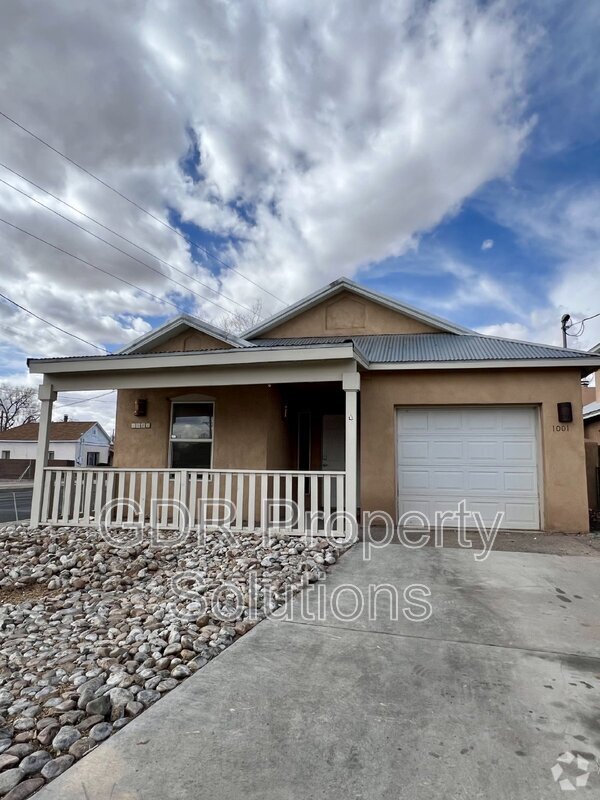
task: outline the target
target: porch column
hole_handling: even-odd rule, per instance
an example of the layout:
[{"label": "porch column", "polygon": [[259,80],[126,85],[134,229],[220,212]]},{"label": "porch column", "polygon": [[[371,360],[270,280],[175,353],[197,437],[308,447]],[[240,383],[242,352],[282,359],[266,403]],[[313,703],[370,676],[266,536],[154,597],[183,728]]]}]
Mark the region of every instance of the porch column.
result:
[{"label": "porch column", "polygon": [[347,513],[355,516],[357,512],[358,462],[357,416],[358,410],[358,394],[360,387],[360,373],[355,372],[351,373],[344,373],[342,384],[345,395],[345,509]]},{"label": "porch column", "polygon": [[40,519],[44,477],[44,470],[48,462],[48,455],[50,431],[50,425],[52,418],[53,403],[57,395],[51,384],[40,384],[38,394],[41,404],[37,449],[30,521],[31,527],[38,526]]}]

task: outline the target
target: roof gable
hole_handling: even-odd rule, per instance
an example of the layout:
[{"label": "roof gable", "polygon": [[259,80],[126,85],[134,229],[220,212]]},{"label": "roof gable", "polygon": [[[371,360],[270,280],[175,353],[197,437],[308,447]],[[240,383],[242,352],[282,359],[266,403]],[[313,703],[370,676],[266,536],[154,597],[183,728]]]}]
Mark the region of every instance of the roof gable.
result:
[{"label": "roof gable", "polygon": [[395,334],[445,332],[458,334],[473,333],[467,329],[368,289],[346,278],[342,278],[296,303],[244,333],[246,339],[260,338],[266,335],[282,338],[293,337],[386,334]]},{"label": "roof gable", "polygon": [[218,349],[247,346],[248,342],[208,323],[189,315],[181,315],[170,320],[161,326],[154,329],[118,351],[117,354],[132,354],[156,352],[180,352],[207,349]]},{"label": "roof gable", "polygon": [[[50,426],[50,442],[69,441],[76,441],[85,433],[95,426],[99,428],[110,442],[109,438],[98,423],[94,421],[65,421],[60,422],[52,422]],[[31,422],[0,432],[0,441],[18,441],[29,442],[38,440],[39,423]]]}]

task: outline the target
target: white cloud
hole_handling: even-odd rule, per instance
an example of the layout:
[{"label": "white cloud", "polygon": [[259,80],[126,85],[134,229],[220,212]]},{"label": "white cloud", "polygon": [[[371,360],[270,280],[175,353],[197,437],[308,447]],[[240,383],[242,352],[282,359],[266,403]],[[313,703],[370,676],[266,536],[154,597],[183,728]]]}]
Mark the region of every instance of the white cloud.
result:
[{"label": "white cloud", "polygon": [[519,323],[514,323],[504,322],[506,323],[501,323],[484,326],[477,328],[479,332],[485,335],[494,336],[511,339],[517,339],[522,340],[528,338],[529,331],[526,325]]},{"label": "white cloud", "polygon": [[484,251],[491,249],[494,247],[494,240],[492,239],[486,239],[482,242],[481,246],[481,250]]},{"label": "white cloud", "polygon": [[[560,321],[563,314],[569,313],[575,322],[600,312],[600,219],[597,212],[600,202],[600,188],[592,185],[567,186],[535,197],[514,191],[496,203],[494,210],[499,221],[511,229],[530,245],[535,245],[541,257],[550,259],[554,264],[542,278],[546,288],[542,304],[531,310],[521,308],[522,322],[527,326],[528,338],[559,345],[562,341]],[[600,317],[587,321],[584,326],[574,325],[571,334],[582,332],[580,336],[570,336],[568,346],[587,350],[600,340]]]},{"label": "white cloud", "polygon": [[[330,280],[407,250],[422,233],[457,211],[464,200],[486,182],[511,170],[521,154],[528,128],[524,108],[524,73],[529,40],[508,3],[446,0],[424,5],[414,0],[379,0],[364,4],[279,1],[275,2],[106,2],[79,6],[65,0],[50,0],[43,4],[6,3],[0,33],[2,109],[164,219],[169,206],[213,235],[236,238],[220,255],[242,272],[288,301]],[[122,343],[147,330],[150,318],[176,313],[172,309],[1,224],[2,291],[37,313],[91,341]],[[188,273],[247,305],[261,294],[252,284],[208,261],[195,265],[184,242],[0,118],[4,163]],[[0,216],[178,305],[184,302],[182,290],[57,218],[0,184]],[[84,352],[86,347],[1,303],[0,323],[15,330],[5,336],[23,353],[41,355]],[[192,129],[201,150],[198,182],[183,174],[179,164],[189,147]],[[223,313],[212,304],[187,295],[188,308],[213,321]],[[18,185],[105,237],[103,232],[26,184]],[[478,293],[491,295],[499,288],[478,277]],[[266,312],[276,311],[275,300],[263,294]],[[0,167],[0,177],[16,184],[18,180]],[[139,252],[115,238],[115,243],[140,257]],[[254,220],[235,209],[251,210]]]}]

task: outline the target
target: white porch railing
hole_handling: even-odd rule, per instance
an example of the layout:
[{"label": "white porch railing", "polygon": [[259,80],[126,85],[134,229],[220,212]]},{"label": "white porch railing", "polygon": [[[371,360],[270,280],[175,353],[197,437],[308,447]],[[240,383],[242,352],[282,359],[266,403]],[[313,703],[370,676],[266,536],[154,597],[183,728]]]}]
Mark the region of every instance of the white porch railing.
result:
[{"label": "white porch railing", "polygon": [[[86,526],[102,524],[113,527],[150,522],[157,528],[179,528],[186,523],[192,528],[199,526],[217,526],[244,531],[279,529],[293,533],[316,532],[324,530],[325,522],[333,512],[344,512],[345,472],[335,471],[185,470],[89,468],[44,468],[41,497],[40,524],[60,526]],[[340,517],[332,526],[334,531],[343,531],[343,523]]]}]

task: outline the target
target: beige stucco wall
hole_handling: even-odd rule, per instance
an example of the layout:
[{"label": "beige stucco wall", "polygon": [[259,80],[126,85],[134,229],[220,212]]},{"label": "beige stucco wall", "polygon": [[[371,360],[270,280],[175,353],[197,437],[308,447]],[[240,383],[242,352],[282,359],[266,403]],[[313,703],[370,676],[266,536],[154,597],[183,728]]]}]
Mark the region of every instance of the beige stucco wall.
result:
[{"label": "beige stucco wall", "polygon": [[[283,418],[278,390],[265,385],[259,386],[206,387],[185,389],[119,390],[117,403],[114,466],[124,468],[164,468],[168,466],[171,400],[187,395],[199,395],[215,400],[213,468],[277,469],[286,465],[285,458],[288,445],[288,428]],[[137,398],[146,398],[148,405],[147,417],[134,417],[134,403]],[[150,422],[151,428],[133,429],[131,423]]]},{"label": "beige stucco wall", "polygon": [[354,335],[384,333],[428,333],[440,330],[380,305],[347,292],[342,292],[337,296],[310,309],[266,332],[261,338],[340,335]]},{"label": "beige stucco wall", "polygon": [[[396,517],[395,407],[403,405],[444,405],[515,404],[540,405],[542,463],[541,472],[541,501],[543,526],[547,530],[573,532],[589,530],[580,376],[577,370],[511,370],[492,369],[472,371],[381,373],[363,373],[360,396],[361,486],[361,502],[363,510],[384,510]],[[567,431],[554,432],[552,426],[557,424],[556,402],[569,402],[573,404],[574,420]]]},{"label": "beige stucco wall", "polygon": [[582,397],[583,405],[585,405],[596,401],[596,387],[582,384]]},{"label": "beige stucco wall", "polygon": [[230,349],[232,345],[202,332],[190,329],[175,335],[166,341],[151,348],[149,352],[187,352],[196,350],[213,349]]}]

